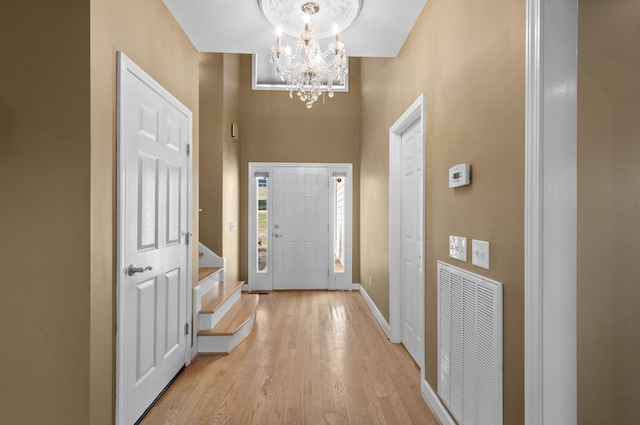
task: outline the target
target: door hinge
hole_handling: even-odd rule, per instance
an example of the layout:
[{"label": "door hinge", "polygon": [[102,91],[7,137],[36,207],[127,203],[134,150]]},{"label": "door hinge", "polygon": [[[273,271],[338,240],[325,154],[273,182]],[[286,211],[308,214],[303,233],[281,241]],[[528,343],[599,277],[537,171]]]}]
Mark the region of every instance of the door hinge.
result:
[{"label": "door hinge", "polygon": [[191,154],[191,144],[187,144],[186,146],[186,150],[187,156],[190,156]]},{"label": "door hinge", "polygon": [[183,232],[183,234],[185,237],[185,243],[186,245],[190,245],[190,241],[192,234],[192,233],[187,232]]},{"label": "door hinge", "polygon": [[185,323],[184,329],[184,333],[185,335],[189,335],[189,324],[187,323]]}]

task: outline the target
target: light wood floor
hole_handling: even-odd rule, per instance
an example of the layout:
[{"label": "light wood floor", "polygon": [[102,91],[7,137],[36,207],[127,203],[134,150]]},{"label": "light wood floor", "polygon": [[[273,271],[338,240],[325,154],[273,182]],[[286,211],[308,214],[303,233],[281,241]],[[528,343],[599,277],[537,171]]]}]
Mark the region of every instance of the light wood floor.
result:
[{"label": "light wood floor", "polygon": [[419,370],[403,346],[390,343],[358,292],[300,291],[296,292],[274,292],[260,297],[255,326],[249,336],[227,356],[199,356],[187,367],[143,420],[142,425],[169,424],[258,424],[262,425],[299,424],[438,424],[423,400],[419,387]]}]

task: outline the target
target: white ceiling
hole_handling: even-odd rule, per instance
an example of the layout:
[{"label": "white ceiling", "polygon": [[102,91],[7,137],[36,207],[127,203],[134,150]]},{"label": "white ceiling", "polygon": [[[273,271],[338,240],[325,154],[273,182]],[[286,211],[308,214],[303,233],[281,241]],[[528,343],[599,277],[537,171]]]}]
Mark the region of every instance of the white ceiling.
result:
[{"label": "white ceiling", "polygon": [[[262,14],[257,0],[163,0],[169,9],[195,46],[200,52],[249,53],[270,53],[270,47],[275,43],[275,29]],[[360,15],[350,27],[340,34],[340,40],[344,43],[348,56],[365,57],[396,57],[427,0],[363,0]],[[292,6],[297,12],[306,0],[291,0]],[[287,42],[283,36],[283,43]]]}]

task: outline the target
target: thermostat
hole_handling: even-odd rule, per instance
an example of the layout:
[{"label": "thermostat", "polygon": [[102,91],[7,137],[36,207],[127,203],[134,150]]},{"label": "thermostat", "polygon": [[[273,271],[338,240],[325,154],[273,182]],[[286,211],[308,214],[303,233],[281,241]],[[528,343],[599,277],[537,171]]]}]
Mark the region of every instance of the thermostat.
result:
[{"label": "thermostat", "polygon": [[449,188],[453,188],[471,184],[470,177],[470,164],[466,163],[462,163],[454,166],[449,169]]}]

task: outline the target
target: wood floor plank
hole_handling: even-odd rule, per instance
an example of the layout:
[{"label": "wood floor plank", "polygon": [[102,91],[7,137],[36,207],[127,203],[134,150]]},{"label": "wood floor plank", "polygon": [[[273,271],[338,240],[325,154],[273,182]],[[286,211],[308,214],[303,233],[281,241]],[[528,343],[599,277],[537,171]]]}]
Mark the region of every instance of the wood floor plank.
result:
[{"label": "wood floor plank", "polygon": [[353,292],[298,291],[275,291],[260,297],[253,331],[227,356],[200,356],[179,376],[141,423],[145,425],[223,424],[234,425],[330,424],[341,425],[405,424],[436,425],[437,421],[432,415],[421,396],[419,370],[404,348],[389,342],[359,293]]}]

